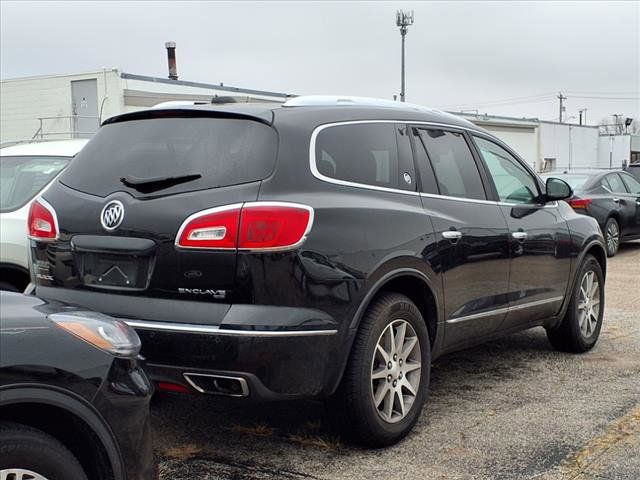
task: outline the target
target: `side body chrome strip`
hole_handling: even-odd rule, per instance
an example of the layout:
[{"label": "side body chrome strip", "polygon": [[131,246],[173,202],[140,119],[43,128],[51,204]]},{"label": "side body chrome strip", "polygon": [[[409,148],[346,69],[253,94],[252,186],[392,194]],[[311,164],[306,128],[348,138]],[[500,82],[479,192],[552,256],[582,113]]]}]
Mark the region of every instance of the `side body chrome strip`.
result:
[{"label": "side body chrome strip", "polygon": [[461,317],[457,317],[446,320],[446,324],[453,324],[486,317],[525,309],[550,303],[555,303],[563,300],[564,296],[560,296],[552,298],[534,301],[523,304],[501,308],[497,309]]},{"label": "side body chrome strip", "polygon": [[217,335],[226,336],[265,337],[289,337],[312,336],[325,336],[337,334],[337,329],[327,330],[304,330],[300,331],[294,330],[276,331],[237,330],[220,328],[219,326],[191,324],[168,322],[161,322],[141,320],[137,320],[121,319],[131,327],[146,330],[157,330],[161,331]]}]

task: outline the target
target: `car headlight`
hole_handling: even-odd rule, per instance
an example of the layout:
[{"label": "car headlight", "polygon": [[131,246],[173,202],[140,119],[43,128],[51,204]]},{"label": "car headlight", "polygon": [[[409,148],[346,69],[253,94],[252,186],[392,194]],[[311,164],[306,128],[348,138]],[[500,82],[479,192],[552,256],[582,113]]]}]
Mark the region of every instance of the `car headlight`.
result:
[{"label": "car headlight", "polygon": [[94,312],[73,311],[69,312],[50,314],[48,317],[54,324],[79,338],[96,347],[119,357],[134,357],[140,352],[141,342],[135,330],[124,322],[102,314]]}]

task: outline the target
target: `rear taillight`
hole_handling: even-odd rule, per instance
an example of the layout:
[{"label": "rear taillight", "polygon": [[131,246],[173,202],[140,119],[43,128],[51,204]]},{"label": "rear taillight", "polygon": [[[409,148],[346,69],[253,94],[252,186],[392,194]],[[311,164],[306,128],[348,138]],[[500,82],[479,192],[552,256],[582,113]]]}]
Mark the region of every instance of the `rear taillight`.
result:
[{"label": "rear taillight", "polygon": [[40,198],[32,203],[29,211],[28,224],[28,233],[30,238],[41,240],[55,240],[58,235],[58,228],[55,210],[47,202]]},{"label": "rear taillight", "polygon": [[569,204],[572,208],[586,210],[591,203],[592,203],[592,199],[588,198],[576,198],[569,201]]},{"label": "rear taillight", "polygon": [[202,211],[190,216],[179,229],[176,239],[176,245],[183,248],[264,251],[294,248],[304,241],[312,225],[314,212],[312,208],[304,205],[281,202],[251,202],[249,203],[231,205]]}]

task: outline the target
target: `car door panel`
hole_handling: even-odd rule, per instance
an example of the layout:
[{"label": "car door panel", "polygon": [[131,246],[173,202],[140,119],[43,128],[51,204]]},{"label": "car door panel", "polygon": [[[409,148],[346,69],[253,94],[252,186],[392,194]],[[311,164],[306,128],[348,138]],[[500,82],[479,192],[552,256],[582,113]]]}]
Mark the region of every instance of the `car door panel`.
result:
[{"label": "car door panel", "polygon": [[447,348],[475,341],[494,332],[503,321],[508,307],[509,244],[507,224],[496,202],[487,200],[480,172],[463,133],[432,128],[414,127],[414,148],[422,182],[422,200],[425,210],[431,219],[437,240],[436,248],[425,253],[424,257],[441,275],[443,285],[446,323],[444,343]]},{"label": "car door panel", "polygon": [[570,275],[571,264],[569,248],[570,236],[566,222],[559,212],[556,202],[544,204],[539,184],[535,177],[514,154],[490,139],[474,135],[475,144],[493,183],[502,213],[508,226],[509,234],[510,270],[508,293],[509,308],[501,329],[510,329],[530,325],[556,314],[562,305]]}]

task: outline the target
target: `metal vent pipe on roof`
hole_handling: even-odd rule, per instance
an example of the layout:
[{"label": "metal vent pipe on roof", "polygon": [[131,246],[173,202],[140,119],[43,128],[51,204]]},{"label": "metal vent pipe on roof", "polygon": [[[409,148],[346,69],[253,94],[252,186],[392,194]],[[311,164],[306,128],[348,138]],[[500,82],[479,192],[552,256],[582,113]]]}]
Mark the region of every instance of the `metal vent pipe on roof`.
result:
[{"label": "metal vent pipe on roof", "polygon": [[176,43],[172,41],[164,43],[167,50],[168,65],[169,73],[168,78],[174,80],[178,80],[175,51],[176,47]]}]

